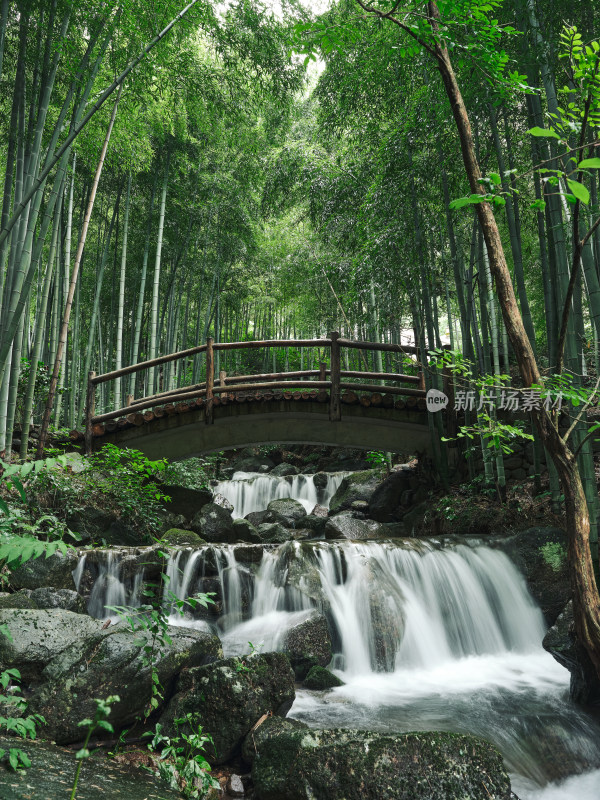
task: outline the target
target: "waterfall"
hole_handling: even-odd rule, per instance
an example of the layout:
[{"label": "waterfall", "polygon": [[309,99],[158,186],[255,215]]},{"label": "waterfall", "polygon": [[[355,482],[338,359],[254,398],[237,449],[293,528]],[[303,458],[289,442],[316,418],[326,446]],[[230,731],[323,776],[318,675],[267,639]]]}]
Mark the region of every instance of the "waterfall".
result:
[{"label": "waterfall", "polygon": [[[220,636],[226,656],[245,654],[254,647],[265,651],[283,649],[288,629],[318,611],[326,616],[335,653],[330,666],[345,684],[325,693],[298,689],[290,715],[315,727],[349,727],[384,731],[441,730],[470,733],[492,741],[501,751],[512,774],[513,788],[522,800],[595,800],[600,772],[600,726],[568,702],[568,673],[540,646],[545,628],[542,615],[529,594],[523,577],[504,553],[478,543],[441,543],[409,540],[389,542],[294,542],[254,549],[260,563],[246,561],[248,546],[231,545],[184,548],[172,553],[166,567],[165,608],[175,598],[183,600],[197,592],[215,592],[215,606],[170,616],[170,624],[213,630]],[[108,606],[134,602],[141,577],[124,581],[117,558],[110,555],[99,569],[89,602],[90,613],[105,618]]]},{"label": "waterfall", "polygon": [[[134,575],[133,580],[128,582],[124,580],[121,574],[122,565],[117,554],[109,551],[106,556],[106,562],[98,565],[98,575],[93,585],[88,602],[87,610],[91,616],[101,619],[111,619],[116,622],[120,617],[113,609],[117,607],[137,608],[140,604],[140,594],[143,581],[143,570]],[[85,554],[80,560],[74,572],[74,578],[78,587],[85,565]]]},{"label": "waterfall", "polygon": [[282,477],[252,473],[236,472],[231,480],[219,482],[214,488],[215,493],[223,495],[233,506],[233,518],[242,518],[252,512],[265,510],[272,499],[293,498],[302,503],[309,514],[317,504],[327,507],[332,497],[348,472],[330,473],[318,473],[323,485],[315,485],[315,475],[298,475]]},{"label": "waterfall", "polygon": [[256,573],[235,559],[235,546],[212,547],[199,551],[181,551],[171,557],[167,569],[170,590],[182,599],[195,593],[203,573],[196,568],[206,550],[213,552],[223,608],[218,623],[227,653],[243,652],[251,632],[257,643],[273,648],[287,628],[313,608],[326,614],[337,646],[334,666],[345,673],[356,675],[401,667],[425,667],[469,656],[508,651],[524,652],[540,642],[544,632],[543,616],[530,597],[523,579],[505,553],[485,547],[440,547],[430,544],[408,544],[406,549],[387,543],[369,542],[289,544],[265,551]]}]

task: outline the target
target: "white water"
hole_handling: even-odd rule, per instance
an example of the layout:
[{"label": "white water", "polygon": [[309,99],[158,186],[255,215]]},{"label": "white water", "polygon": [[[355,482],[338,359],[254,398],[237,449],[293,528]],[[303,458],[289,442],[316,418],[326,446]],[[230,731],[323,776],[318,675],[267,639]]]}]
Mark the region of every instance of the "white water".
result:
[{"label": "white water", "polygon": [[[296,543],[265,549],[260,566],[237,562],[234,545],[180,551],[168,562],[169,590],[182,600],[205,586],[206,577],[219,585],[220,616],[209,623],[220,634],[226,655],[247,653],[251,645],[264,651],[282,648],[288,628],[307,618],[316,609],[325,612],[333,635],[335,655],[331,666],[346,684],[329,692],[298,691],[291,715],[315,727],[355,727],[382,731],[443,730],[472,733],[492,741],[502,751],[512,776],[513,790],[523,800],[597,800],[600,795],[600,726],[568,701],[568,673],[540,646],[545,629],[542,616],[529,594],[522,576],[502,552],[484,546],[442,545],[406,540],[403,545],[378,542]],[[128,587],[119,577],[118,564],[109,558],[93,589],[89,609],[104,617],[107,607],[135,597],[136,585]],[[206,628],[208,621],[172,616],[171,623]]]},{"label": "white water", "polygon": [[223,495],[234,507],[233,518],[244,518],[248,513],[265,510],[271,500],[291,497],[302,503],[309,514],[317,503],[326,507],[347,473],[343,472],[327,474],[327,484],[322,489],[314,485],[314,475],[300,475],[280,477],[255,473],[236,472],[231,480],[219,482],[214,489],[215,493]]}]

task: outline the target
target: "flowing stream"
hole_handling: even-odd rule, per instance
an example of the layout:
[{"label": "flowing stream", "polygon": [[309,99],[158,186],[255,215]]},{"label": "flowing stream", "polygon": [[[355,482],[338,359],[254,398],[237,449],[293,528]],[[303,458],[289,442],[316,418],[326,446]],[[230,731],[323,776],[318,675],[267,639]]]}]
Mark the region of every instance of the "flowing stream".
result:
[{"label": "flowing stream", "polygon": [[[217,590],[217,614],[203,619],[172,616],[171,623],[217,630],[227,655],[247,653],[251,648],[281,649],[289,628],[319,611],[327,617],[335,653],[331,667],[345,685],[322,693],[299,689],[290,715],[314,727],[350,727],[383,731],[444,730],[476,734],[493,742],[503,754],[519,800],[594,800],[600,796],[600,724],[568,701],[569,674],[540,645],[546,628],[541,612],[532,599],[521,574],[503,552],[478,543],[421,541],[411,539],[388,542],[294,542],[265,548],[259,563],[237,561],[235,544],[180,550],[168,561],[169,590],[182,599],[197,591]],[[120,581],[117,562],[108,560],[91,592],[90,609],[98,616],[105,615],[105,605],[136,602],[141,576],[128,583]],[[264,492],[263,476],[243,480],[236,497],[238,514],[250,506],[252,485]],[[260,497],[259,506],[265,508],[271,498]],[[233,486],[228,497],[235,505]],[[290,480],[270,478],[288,485]]]},{"label": "flowing stream", "polygon": [[230,480],[220,482],[214,487],[215,493],[224,496],[233,506],[233,518],[242,518],[252,512],[265,510],[272,499],[293,498],[302,503],[309,514],[316,504],[326,507],[347,473],[343,472],[329,473],[319,473],[318,476],[302,474],[284,477],[271,476],[267,474],[236,472]]}]

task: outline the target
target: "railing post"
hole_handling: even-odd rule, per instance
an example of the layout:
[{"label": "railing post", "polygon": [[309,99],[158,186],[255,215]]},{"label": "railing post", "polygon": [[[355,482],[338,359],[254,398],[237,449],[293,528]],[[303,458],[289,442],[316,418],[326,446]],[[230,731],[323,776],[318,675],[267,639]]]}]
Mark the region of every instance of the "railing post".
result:
[{"label": "railing post", "polygon": [[226,381],[227,373],[224,369],[219,372],[219,383],[222,388],[226,385]]},{"label": "railing post", "polygon": [[92,452],[92,441],[93,437],[92,424],[92,419],[95,413],[95,385],[92,380],[96,377],[96,372],[91,370],[88,374],[88,379],[86,395],[86,406],[85,429],[84,450],[86,455],[90,455]]},{"label": "railing post", "polygon": [[134,399],[134,395],[132,394],[127,394],[126,397],[126,407],[130,407],[132,404]]},{"label": "railing post", "polygon": [[210,336],[207,340],[206,353],[206,394],[205,417],[206,424],[213,424],[213,399],[214,377],[214,352],[213,347],[214,339]]},{"label": "railing post", "polygon": [[325,382],[326,380],[326,363],[324,362],[320,362],[319,369],[319,381],[321,382]]},{"label": "railing post", "polygon": [[331,421],[341,421],[340,381],[341,383],[341,372],[340,347],[338,341],[340,336],[339,332],[331,332],[328,337],[331,341],[330,372],[331,387],[329,417]]}]

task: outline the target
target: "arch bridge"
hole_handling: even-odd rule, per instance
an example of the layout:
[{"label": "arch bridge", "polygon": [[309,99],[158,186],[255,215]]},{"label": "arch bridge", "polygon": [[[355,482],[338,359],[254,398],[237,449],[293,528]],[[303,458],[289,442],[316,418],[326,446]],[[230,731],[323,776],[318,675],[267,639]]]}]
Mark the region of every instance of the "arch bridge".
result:
[{"label": "arch bridge", "polygon": [[[90,453],[106,443],[138,449],[151,459],[177,460],[213,451],[272,442],[332,445],[374,450],[428,454],[432,444],[425,401],[425,382],[418,348],[389,343],[346,340],[333,331],[327,338],[306,340],[275,340],[217,343],[209,338],[205,344],[99,375],[90,371],[88,378],[85,424],[85,433],[71,432],[74,440],[83,440],[86,452]],[[215,374],[215,352],[256,350],[266,348],[319,348],[319,369],[245,375]],[[117,381],[113,405],[122,405],[120,386],[122,378],[147,371],[153,376],[156,369],[181,361],[179,375],[188,374],[195,359],[204,356],[206,381],[170,389],[136,399],[127,394],[125,406],[96,414],[96,393],[99,385]],[[373,351],[410,356],[402,366],[411,373],[369,371],[364,353]],[[342,369],[342,359],[348,367],[349,359],[344,350],[359,351],[363,370]],[[444,373],[444,391],[452,398],[451,377]],[[452,425],[451,412],[445,411],[446,424]],[[169,367],[166,382],[176,372]]]}]

